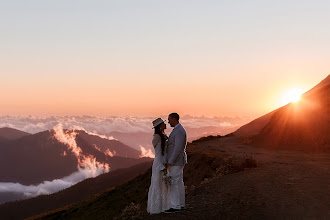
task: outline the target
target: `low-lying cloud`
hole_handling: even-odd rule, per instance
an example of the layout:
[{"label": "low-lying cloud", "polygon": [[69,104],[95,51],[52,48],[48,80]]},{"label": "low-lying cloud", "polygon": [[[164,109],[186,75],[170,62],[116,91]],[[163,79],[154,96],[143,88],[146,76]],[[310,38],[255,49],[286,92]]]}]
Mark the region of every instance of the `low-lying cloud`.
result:
[{"label": "low-lying cloud", "polygon": [[139,157],[141,158],[144,157],[155,158],[155,154],[153,153],[151,149],[148,149],[144,148],[141,144],[140,147],[141,153]]},{"label": "low-lying cloud", "polygon": [[23,185],[19,183],[0,182],[0,193],[11,193],[20,194],[19,199],[25,199],[42,195],[51,194],[70,187],[75,184],[88,178],[94,177],[102,173],[99,172],[95,172],[95,170],[91,168],[84,168],[86,169],[78,168],[80,170],[68,176],[61,179],[57,179],[50,181],[45,181],[37,185]]},{"label": "low-lying cloud", "polygon": [[[155,117],[135,117],[131,116],[127,117],[106,117],[88,116],[58,116],[42,117],[30,116],[26,117],[20,116],[0,116],[0,127],[9,127],[24,131],[32,134],[51,129],[58,124],[62,124],[63,128],[70,129],[79,129],[84,130],[87,132],[97,134],[109,139],[114,138],[107,135],[112,132],[134,133],[141,132],[152,133],[152,122]],[[240,126],[250,121],[252,118],[240,117],[205,117],[183,116],[180,120],[185,127],[198,128],[210,126],[227,128]],[[166,121],[167,116],[160,116]]]}]

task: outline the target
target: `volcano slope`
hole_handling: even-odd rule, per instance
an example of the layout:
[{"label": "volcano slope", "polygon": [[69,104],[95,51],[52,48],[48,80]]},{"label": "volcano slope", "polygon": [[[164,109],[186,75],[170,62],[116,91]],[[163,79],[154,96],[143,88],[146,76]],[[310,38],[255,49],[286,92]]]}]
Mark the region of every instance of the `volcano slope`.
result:
[{"label": "volcano slope", "polygon": [[150,182],[150,170],[131,181],[112,190],[79,203],[33,217],[33,219],[114,219],[130,219],[134,218],[141,219],[312,219],[326,219],[330,217],[328,207],[330,207],[329,174],[330,161],[329,153],[321,152],[307,152],[290,150],[263,148],[253,144],[245,144],[244,139],[234,136],[222,137],[213,137],[203,138],[188,145],[188,162],[184,171],[184,179],[186,187],[186,210],[172,214],[163,214],[150,215],[146,212],[147,194]]},{"label": "volcano slope", "polygon": [[240,172],[222,176],[218,176],[192,190],[188,188],[186,199],[187,201],[187,209],[181,212],[172,214],[144,215],[144,219],[330,219],[330,192],[329,188],[330,184],[330,153],[316,152],[311,153],[300,151],[261,148],[252,144],[249,145],[243,144],[243,139],[235,137],[224,137],[197,143],[190,147],[200,154],[207,153],[219,157],[224,154],[240,156],[243,155],[251,155],[257,161],[258,167],[251,169],[245,169],[244,172]]}]

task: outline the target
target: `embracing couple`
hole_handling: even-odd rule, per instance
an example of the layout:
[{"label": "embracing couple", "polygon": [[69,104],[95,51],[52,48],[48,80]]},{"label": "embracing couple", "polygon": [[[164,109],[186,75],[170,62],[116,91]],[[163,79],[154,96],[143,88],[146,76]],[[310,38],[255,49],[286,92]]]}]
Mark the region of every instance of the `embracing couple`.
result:
[{"label": "embracing couple", "polygon": [[179,115],[176,113],[171,113],[168,117],[168,122],[173,129],[168,138],[165,132],[166,126],[165,121],[160,118],[155,119],[152,123],[154,131],[152,142],[155,152],[155,156],[152,168],[151,184],[149,189],[147,210],[149,214],[162,213],[160,212],[171,213],[178,212],[185,209],[185,192],[183,178],[183,170],[184,166],[187,162],[186,148],[187,142],[187,137],[186,132],[182,125],[179,122]]}]

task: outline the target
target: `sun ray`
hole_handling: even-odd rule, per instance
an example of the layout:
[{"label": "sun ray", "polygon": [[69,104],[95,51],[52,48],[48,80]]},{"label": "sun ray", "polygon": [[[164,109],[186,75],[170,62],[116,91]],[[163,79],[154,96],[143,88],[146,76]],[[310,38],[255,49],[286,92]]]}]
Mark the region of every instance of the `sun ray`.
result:
[{"label": "sun ray", "polygon": [[285,105],[292,102],[296,103],[297,102],[301,99],[301,96],[303,92],[303,90],[298,88],[293,88],[289,90],[285,93],[285,94],[282,100],[282,105]]}]

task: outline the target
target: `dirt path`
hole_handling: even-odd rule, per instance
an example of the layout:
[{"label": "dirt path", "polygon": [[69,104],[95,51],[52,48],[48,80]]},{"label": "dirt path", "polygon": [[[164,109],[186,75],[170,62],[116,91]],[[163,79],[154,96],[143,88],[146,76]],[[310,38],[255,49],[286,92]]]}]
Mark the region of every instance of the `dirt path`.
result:
[{"label": "dirt path", "polygon": [[257,161],[259,167],[249,169],[242,172],[228,175],[220,177],[207,184],[203,185],[187,195],[187,209],[179,213],[169,214],[150,215],[145,217],[145,219],[330,219],[330,154],[311,153],[307,153],[291,151],[281,151],[267,150],[240,144],[238,141],[231,138],[207,141],[200,145],[195,145],[196,149],[209,152],[213,154],[221,154],[225,153],[234,154],[251,154]]}]

